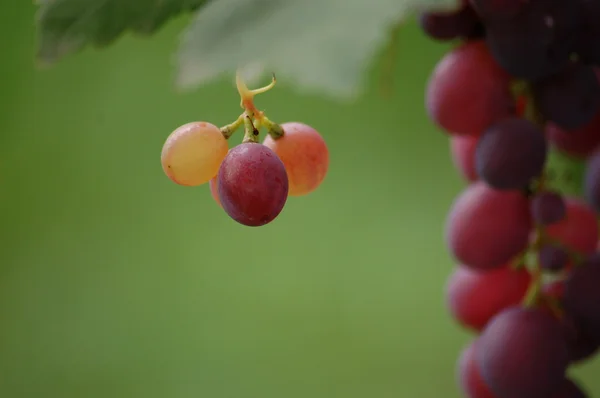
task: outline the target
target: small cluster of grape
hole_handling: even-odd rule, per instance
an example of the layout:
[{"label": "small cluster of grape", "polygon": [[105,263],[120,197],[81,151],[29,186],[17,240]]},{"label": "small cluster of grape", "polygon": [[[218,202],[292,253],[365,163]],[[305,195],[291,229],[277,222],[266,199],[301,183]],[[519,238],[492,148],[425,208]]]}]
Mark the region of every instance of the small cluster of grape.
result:
[{"label": "small cluster of grape", "polygon": [[[580,398],[589,396],[568,374],[569,365],[592,358],[600,346],[600,254],[598,250],[599,232],[597,214],[600,208],[600,0],[464,0],[456,11],[423,13],[420,20],[423,31],[436,40],[460,39],[459,45],[445,55],[434,69],[426,90],[426,106],[433,121],[450,135],[453,162],[469,184],[453,203],[446,221],[445,236],[450,252],[458,264],[448,280],[445,297],[450,311],[457,321],[478,335],[464,350],[457,363],[458,384],[468,398]],[[552,186],[548,172],[548,154],[551,148],[576,157],[588,159],[584,199],[568,196]]]},{"label": "small cluster of grape", "polygon": [[[303,123],[290,122],[279,125],[268,119],[264,112],[255,107],[254,96],[269,90],[276,84],[275,76],[270,85],[250,91],[238,73],[236,81],[241,100],[241,106],[244,111],[234,122],[221,128],[206,122],[193,122],[181,126],[171,133],[163,146],[161,160],[164,172],[175,183],[186,186],[197,186],[209,183],[212,196],[232,219],[245,226],[260,226],[268,224],[280,214],[289,196],[303,196],[317,189],[325,178],[329,165],[329,153],[325,141],[315,129]],[[243,125],[245,133],[242,143],[229,150],[228,138]],[[259,143],[261,126],[269,132],[263,143]]]}]

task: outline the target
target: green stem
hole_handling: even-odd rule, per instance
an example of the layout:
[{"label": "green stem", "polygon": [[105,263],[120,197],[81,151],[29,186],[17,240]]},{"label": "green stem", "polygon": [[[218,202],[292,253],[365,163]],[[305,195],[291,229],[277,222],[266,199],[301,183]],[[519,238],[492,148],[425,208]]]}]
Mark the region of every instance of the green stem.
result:
[{"label": "green stem", "polygon": [[238,117],[236,121],[220,128],[221,132],[226,139],[229,139],[235,131],[236,131],[241,127],[244,122],[244,120],[245,114],[243,113]]},{"label": "green stem", "polygon": [[245,131],[245,134],[242,143],[259,143],[259,131],[253,124],[251,116],[246,115],[243,119]]},{"label": "green stem", "polygon": [[262,125],[266,127],[267,129],[268,134],[275,140],[282,138],[284,135],[284,131],[282,127],[278,124],[273,122],[263,115],[263,116],[260,121]]}]

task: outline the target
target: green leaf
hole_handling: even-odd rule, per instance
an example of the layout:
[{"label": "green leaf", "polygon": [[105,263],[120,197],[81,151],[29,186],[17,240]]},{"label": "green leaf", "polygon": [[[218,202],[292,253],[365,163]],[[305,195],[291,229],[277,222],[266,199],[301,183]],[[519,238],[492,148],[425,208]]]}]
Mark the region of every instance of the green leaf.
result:
[{"label": "green leaf", "polygon": [[38,33],[38,58],[45,63],[52,63],[65,56],[80,50],[89,44],[101,47],[109,45],[127,30],[146,35],[152,34],[158,29],[170,18],[182,12],[191,10],[201,6],[209,0],[38,0],[39,8],[37,17]]},{"label": "green leaf", "polygon": [[387,40],[391,29],[411,11],[420,8],[441,8],[456,7],[458,0],[216,0],[203,7],[185,34],[178,56],[178,85],[185,90],[210,81],[224,74],[232,75],[239,67],[250,82],[267,73],[275,73],[304,91],[320,92],[339,98],[351,99],[360,92],[363,75],[374,55]]}]

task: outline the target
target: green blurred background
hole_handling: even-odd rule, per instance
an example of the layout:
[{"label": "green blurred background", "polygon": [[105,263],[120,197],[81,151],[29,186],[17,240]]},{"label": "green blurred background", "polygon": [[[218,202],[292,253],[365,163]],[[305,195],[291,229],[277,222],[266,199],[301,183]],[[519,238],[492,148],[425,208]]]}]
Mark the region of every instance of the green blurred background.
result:
[{"label": "green blurred background", "polygon": [[[450,163],[447,141],[426,118],[423,102],[425,80],[445,48],[426,39],[409,23],[400,37],[395,96],[388,100],[379,95],[374,72],[367,95],[351,105],[295,94],[283,81],[277,89],[258,98],[258,104],[276,121],[303,121],[321,130],[331,150],[331,170],[322,188],[308,197],[290,199],[280,217],[270,225],[255,229],[239,226],[213,203],[208,187],[185,188],[174,185],[162,173],[158,156],[166,136],[179,124],[200,119],[225,125],[239,114],[239,100],[230,78],[185,95],[173,90],[172,55],[186,18],[174,21],[150,40],[125,37],[108,50],[84,52],[47,71],[34,68],[34,7],[30,2],[0,1],[1,31],[0,142],[0,397],[13,398],[199,398],[460,397],[453,370],[460,350],[470,337],[451,320],[444,306],[444,284],[453,264],[444,248],[442,228],[449,205],[463,185]],[[599,361],[576,370],[590,391],[600,394]]]}]

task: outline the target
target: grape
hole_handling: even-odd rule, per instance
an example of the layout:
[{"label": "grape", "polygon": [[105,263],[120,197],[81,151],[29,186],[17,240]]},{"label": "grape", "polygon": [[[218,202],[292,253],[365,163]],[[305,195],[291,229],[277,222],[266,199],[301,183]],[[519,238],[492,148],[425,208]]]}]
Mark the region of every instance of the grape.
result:
[{"label": "grape", "polygon": [[482,182],[475,182],[466,188],[461,195],[456,198],[446,221],[445,235],[450,251],[459,262],[472,268],[485,269],[497,268],[507,263],[527,247],[532,226],[527,198],[515,191],[498,191],[491,188]]},{"label": "grape", "polygon": [[600,255],[596,254],[588,259],[583,263],[573,269],[565,281],[565,287],[563,301],[564,308],[580,330],[596,341],[600,341]]},{"label": "grape", "polygon": [[503,190],[522,189],[528,186],[534,178],[539,177],[543,171],[547,156],[547,146],[543,131],[531,122],[525,119],[515,117],[505,119],[493,125],[485,131],[478,143],[475,153],[475,162],[477,173],[484,181],[494,188]]},{"label": "grape", "polygon": [[582,61],[596,65],[600,64],[600,46],[597,45],[600,41],[600,25],[597,23],[600,18],[600,1],[594,0],[578,0],[582,9],[583,20],[581,26],[580,36],[577,48],[577,52]]},{"label": "grape", "polygon": [[464,348],[457,362],[457,377],[459,386],[467,398],[495,398],[495,397],[481,378],[480,373],[475,362],[475,356],[477,341],[477,339]]},{"label": "grape", "polygon": [[551,398],[587,398],[587,394],[576,384],[571,380],[565,378],[562,383],[557,392],[553,394]]},{"label": "grape", "polygon": [[164,172],[175,183],[186,186],[196,186],[206,183],[216,175],[222,162],[228,152],[228,143],[217,126],[204,122],[193,122],[181,126],[171,133],[164,144],[161,155],[161,161]]},{"label": "grape", "polygon": [[564,198],[558,193],[551,191],[543,191],[534,196],[531,202],[531,210],[533,219],[537,224],[545,226],[556,223],[565,218],[566,214],[566,204]]},{"label": "grape", "polygon": [[482,18],[487,22],[494,21],[510,20],[512,18],[516,17],[524,7],[525,3],[523,0],[469,0],[478,14]]},{"label": "grape", "polygon": [[465,180],[472,182],[478,180],[475,168],[475,159],[474,155],[478,140],[477,137],[455,135],[450,137],[450,149],[452,160],[456,168]]},{"label": "grape", "polygon": [[455,39],[461,37],[466,38],[470,38],[479,36],[482,29],[478,16],[472,8],[467,3],[458,10],[449,12],[428,12],[422,13],[419,20],[422,30],[429,36],[434,39],[443,41]]},{"label": "grape", "polygon": [[581,127],[590,122],[598,111],[600,104],[600,84],[593,68],[579,63],[573,63],[557,74],[532,83],[533,98],[540,113],[545,119],[564,129],[573,129]]},{"label": "grape", "polygon": [[216,176],[214,178],[210,180],[209,185],[211,195],[215,202],[221,207],[222,207],[218,192],[218,180]]},{"label": "grape", "polygon": [[484,42],[480,40],[476,40],[465,43],[447,54],[436,66],[429,80],[426,95],[426,104],[429,115],[439,126],[451,134],[479,136],[490,124],[515,113],[515,102],[510,89],[510,76],[498,66],[491,56]]},{"label": "grape", "polygon": [[588,160],[585,173],[584,182],[584,195],[587,202],[598,212],[600,212],[600,151],[598,151],[590,158]]},{"label": "grape", "polygon": [[275,140],[269,135],[264,139],[264,144],[275,152],[284,164],[288,175],[290,196],[298,196],[305,195],[317,189],[323,181],[327,173],[329,165],[329,154],[327,146],[324,140],[316,130],[305,124],[294,122],[281,124],[284,133],[283,137]]},{"label": "grape", "polygon": [[552,245],[545,245],[538,251],[538,256],[541,268],[550,271],[560,271],[565,267],[569,260],[569,256],[567,252],[563,249]]},{"label": "grape", "polygon": [[492,319],[479,338],[476,360],[484,381],[497,396],[515,398],[548,398],[559,387],[564,377],[569,361],[568,349],[562,326],[556,318],[542,310],[517,307],[512,307],[504,311]]},{"label": "grape", "polygon": [[570,57],[576,46],[577,42],[581,19],[581,13],[576,1],[554,0],[532,0],[523,5],[519,13],[499,23],[488,20],[486,38],[491,52],[498,63],[514,77],[529,80],[537,80],[555,74],[568,64]]},{"label": "grape", "polygon": [[598,226],[595,213],[586,203],[576,198],[566,198],[566,217],[560,221],[547,227],[546,230],[547,235],[560,243],[570,249],[585,254],[590,254],[595,252],[599,236]]},{"label": "grape", "polygon": [[448,281],[446,288],[446,301],[451,314],[463,325],[479,332],[487,325],[488,321],[498,313],[506,308],[519,304],[524,298],[532,277],[526,269],[515,270],[507,266],[489,271],[482,271],[474,270],[464,266],[457,266]]},{"label": "grape", "polygon": [[288,194],[288,177],[283,163],[271,149],[259,143],[243,143],[230,150],[222,163],[218,173],[218,182],[217,186],[221,205],[228,215],[236,221],[246,226],[259,226],[267,224],[276,218],[282,210],[287,200]]}]

